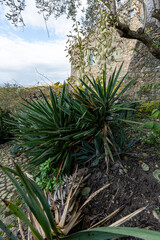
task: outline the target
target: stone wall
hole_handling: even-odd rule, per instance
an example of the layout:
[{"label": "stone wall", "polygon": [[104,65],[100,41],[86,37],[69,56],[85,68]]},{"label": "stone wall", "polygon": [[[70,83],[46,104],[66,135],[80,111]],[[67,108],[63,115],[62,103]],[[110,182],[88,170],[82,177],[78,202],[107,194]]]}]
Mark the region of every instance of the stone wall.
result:
[{"label": "stone wall", "polygon": [[[120,77],[124,76],[127,72],[127,81],[133,79],[137,79],[136,83],[130,92],[131,95],[136,97],[138,96],[137,92],[139,91],[142,86],[149,84],[153,82],[155,84],[160,83],[160,60],[157,59],[150,54],[149,51],[145,45],[136,40],[127,39],[119,37],[118,33],[114,30],[113,34],[118,38],[121,39],[121,43],[117,46],[115,53],[115,61],[107,64],[107,76],[109,76],[113,71],[115,67],[119,68],[123,61],[123,66]],[[160,28],[158,28],[156,21],[154,21],[147,24],[151,31],[150,34],[158,33],[158,31],[160,35]],[[91,67],[91,72],[94,76],[98,76],[97,75],[99,67],[95,58],[95,62]],[[137,29],[142,25],[138,24],[138,19],[134,14],[131,18],[132,25]],[[147,7],[150,11],[153,7],[152,3],[151,5],[152,0],[146,0],[149,5]],[[160,99],[160,89],[157,89],[156,98]],[[73,71],[72,73],[75,77],[77,73]],[[151,91],[150,94],[152,95],[156,93]],[[134,9],[132,5],[130,9]]]},{"label": "stone wall", "polygon": [[[137,79],[137,83],[134,88],[134,93],[136,96],[137,91],[143,86],[146,84],[150,84],[151,83],[155,84],[160,83],[160,60],[157,59],[150,54],[146,46],[143,44],[137,41],[135,48],[137,50],[133,53],[128,69],[128,75],[130,79],[136,78]],[[156,93],[157,95],[157,99],[158,97],[160,101],[160,89],[157,89]],[[153,94],[152,90],[149,94]]]}]

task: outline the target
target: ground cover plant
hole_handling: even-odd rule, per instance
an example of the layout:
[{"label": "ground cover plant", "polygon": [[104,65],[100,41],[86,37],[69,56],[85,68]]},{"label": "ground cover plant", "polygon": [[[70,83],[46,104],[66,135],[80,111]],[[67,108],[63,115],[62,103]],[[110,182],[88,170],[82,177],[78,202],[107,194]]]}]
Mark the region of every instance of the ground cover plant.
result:
[{"label": "ground cover plant", "polygon": [[62,172],[66,173],[70,171],[72,164],[74,164],[72,156],[75,152],[79,143],[83,140],[89,140],[94,139],[95,136],[99,136],[103,141],[105,152],[105,161],[108,166],[110,157],[113,161],[113,155],[112,153],[116,148],[111,140],[112,133],[111,124],[119,124],[122,122],[132,123],[122,113],[127,111],[134,110],[130,107],[134,102],[123,102],[122,97],[127,90],[135,81],[130,81],[124,88],[120,88],[126,76],[119,80],[119,76],[122,66],[117,71],[115,70],[107,82],[105,71],[104,73],[102,85],[100,79],[90,79],[86,76],[92,87],[90,87],[81,79],[82,87],[70,92],[68,87],[65,83],[61,93],[59,96],[50,88],[50,97],[48,100],[42,91],[42,99],[39,98],[36,100],[31,99],[24,102],[22,111],[12,117],[16,120],[12,124],[14,129],[14,133],[16,137],[16,141],[23,147],[25,152],[30,156],[30,160],[29,164],[33,166],[38,166],[50,158],[53,167],[59,168]]},{"label": "ground cover plant", "polygon": [[60,174],[59,175],[57,179],[58,169],[59,168],[52,168],[50,159],[49,159],[42,164],[41,164],[38,170],[38,174],[34,177],[36,179],[36,183],[42,188],[40,189],[45,189],[47,191],[54,191],[56,188],[58,186],[63,182],[64,178],[64,176]]},{"label": "ground cover plant", "polygon": [[139,118],[144,123],[143,126],[146,131],[146,134],[143,134],[141,137],[142,142],[145,144],[152,145],[156,145],[158,146],[160,142],[160,104],[159,100],[153,100],[155,101],[151,101],[145,102],[147,101],[142,102],[137,108],[135,117]]}]

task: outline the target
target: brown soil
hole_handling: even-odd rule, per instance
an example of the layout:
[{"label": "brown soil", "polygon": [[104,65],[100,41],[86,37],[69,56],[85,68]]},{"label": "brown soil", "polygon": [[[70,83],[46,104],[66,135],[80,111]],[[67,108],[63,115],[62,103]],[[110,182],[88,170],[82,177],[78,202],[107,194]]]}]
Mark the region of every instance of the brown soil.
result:
[{"label": "brown soil", "polygon": [[[106,173],[106,169],[105,162],[101,162],[98,166],[94,168],[90,168],[91,177],[88,180],[87,186],[90,187],[92,192],[96,191],[98,189],[103,186],[107,183],[112,183],[111,186],[100,193],[90,202],[84,210],[84,214],[83,227],[85,229],[93,225],[107,216],[117,209],[121,207],[123,208],[116,216],[112,218],[107,222],[100,226],[107,226],[127,215],[142,207],[146,207],[146,209],[139,214],[120,226],[131,227],[137,227],[151,229],[160,231],[160,184],[153,176],[153,171],[160,168],[160,146],[152,147],[153,146],[142,145],[138,144],[131,150],[134,152],[134,156],[124,156],[121,160],[117,159],[114,163],[110,161],[110,167],[109,174]],[[146,163],[149,167],[149,171],[143,171],[141,163]],[[153,214],[153,210],[159,218],[159,221]],[[134,239],[136,238],[127,237],[126,239]]]}]

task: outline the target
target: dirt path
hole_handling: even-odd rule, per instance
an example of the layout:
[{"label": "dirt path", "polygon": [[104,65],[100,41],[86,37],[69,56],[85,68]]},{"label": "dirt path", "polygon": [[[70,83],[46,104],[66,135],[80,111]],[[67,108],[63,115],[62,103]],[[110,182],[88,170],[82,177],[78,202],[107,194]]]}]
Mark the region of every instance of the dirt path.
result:
[{"label": "dirt path", "polygon": [[[15,217],[12,215],[8,216],[8,209],[6,209],[2,200],[4,199],[8,199],[12,201],[13,198],[15,202],[17,200],[16,195],[15,188],[8,177],[4,174],[2,170],[0,168],[0,218],[5,224],[10,226],[11,227],[13,226],[12,230],[13,232],[18,230],[15,228],[17,223],[16,224]],[[2,144],[0,146],[0,164],[5,165],[12,168],[13,166],[13,160],[21,166],[26,162],[26,158],[23,156],[21,156],[15,157],[10,154],[10,150],[13,145],[13,143],[9,142],[8,143]]]},{"label": "dirt path", "polygon": [[[25,163],[26,159],[23,156],[15,157],[10,154],[10,150],[13,145],[12,143],[5,143],[0,145],[0,163],[3,165],[5,165],[12,168],[13,166],[13,160],[21,166]],[[2,199],[10,198],[13,194],[14,190],[14,187],[11,182],[8,178],[3,172],[4,171],[0,170],[0,204],[2,203]]]}]

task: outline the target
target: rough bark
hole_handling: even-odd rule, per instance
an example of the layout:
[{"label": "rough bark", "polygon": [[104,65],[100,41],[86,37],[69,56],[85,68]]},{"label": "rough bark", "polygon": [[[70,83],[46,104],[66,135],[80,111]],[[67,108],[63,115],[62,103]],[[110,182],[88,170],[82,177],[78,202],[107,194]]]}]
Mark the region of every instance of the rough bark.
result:
[{"label": "rough bark", "polygon": [[[109,24],[109,26],[115,27],[117,30],[120,36],[125,38],[138,40],[144,44],[148,49],[149,51],[155,58],[160,59],[160,49],[156,44],[152,38],[146,33],[144,32],[144,28],[139,28],[139,29],[135,31],[130,29],[130,27],[126,24],[120,22],[117,16],[118,15],[114,15],[111,13],[108,18]],[[156,9],[151,16],[159,20],[160,13],[160,9]]]},{"label": "rough bark", "polygon": [[154,44],[153,40],[148,34],[144,33],[144,32],[142,28],[140,28],[136,31],[131,30],[128,25],[124,24],[119,21],[117,21],[117,23],[115,27],[120,35],[122,37],[130,39],[136,39],[140,41],[144,44],[146,45],[149,50],[149,51],[152,55],[158,59],[160,59],[160,48],[157,47],[156,44]]}]

